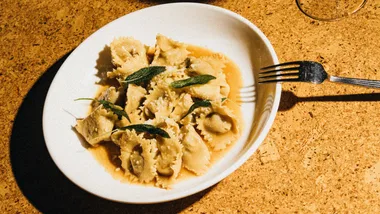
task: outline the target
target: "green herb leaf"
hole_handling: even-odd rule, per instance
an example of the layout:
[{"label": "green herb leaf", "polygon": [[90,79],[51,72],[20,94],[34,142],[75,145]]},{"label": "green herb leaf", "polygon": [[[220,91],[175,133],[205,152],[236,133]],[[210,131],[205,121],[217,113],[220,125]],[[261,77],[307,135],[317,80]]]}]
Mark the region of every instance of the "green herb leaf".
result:
[{"label": "green herb leaf", "polygon": [[78,98],[73,101],[87,100],[96,101],[98,100],[91,98],[90,98]]},{"label": "green herb leaf", "polygon": [[225,97],[221,99],[221,102],[223,102],[228,98]]},{"label": "green herb leaf", "polygon": [[209,107],[211,106],[211,102],[207,100],[198,100],[200,101],[195,101],[193,105],[189,108],[188,112],[180,119],[183,119],[184,118],[192,112],[197,108],[202,107]]},{"label": "green herb leaf", "polygon": [[117,129],[123,130],[127,130],[125,129],[132,130],[132,129],[135,130],[137,132],[146,132],[150,134],[156,134],[161,136],[165,138],[170,138],[169,134],[165,131],[164,130],[159,128],[152,125],[146,124],[133,124],[135,125],[131,125],[119,128]]},{"label": "green herb leaf", "polygon": [[199,75],[197,76],[191,77],[187,79],[176,81],[172,82],[170,85],[171,87],[176,88],[181,88],[192,85],[199,84],[205,84],[212,80],[217,78],[211,75]]},{"label": "green herb leaf", "polygon": [[129,117],[125,111],[119,106],[113,104],[107,101],[103,100],[98,100],[98,102],[102,104],[104,108],[111,110],[112,112],[119,116],[119,118],[120,120],[123,115],[129,122],[131,122]]},{"label": "green herb leaf", "polygon": [[166,70],[165,66],[152,66],[148,67],[142,68],[141,69],[137,71],[126,77],[126,78],[124,81],[120,81],[122,82],[126,85],[131,84],[138,84],[149,81],[150,80],[155,76],[165,71]]},{"label": "green herb leaf", "polygon": [[115,114],[118,115],[118,116],[120,120],[123,115],[129,122],[131,122],[129,117],[127,113],[124,111],[123,111],[122,107],[116,105],[112,103],[105,100],[99,100],[91,98],[77,98],[79,99],[75,99],[75,101],[82,100],[90,100],[98,102],[103,105],[104,108],[110,110]]}]

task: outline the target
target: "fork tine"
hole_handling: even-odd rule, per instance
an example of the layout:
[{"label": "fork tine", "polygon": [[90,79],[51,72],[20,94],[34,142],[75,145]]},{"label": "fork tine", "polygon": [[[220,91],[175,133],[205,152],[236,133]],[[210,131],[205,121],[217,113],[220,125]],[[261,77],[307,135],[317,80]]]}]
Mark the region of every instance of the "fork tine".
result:
[{"label": "fork tine", "polygon": [[278,83],[283,82],[299,82],[299,78],[292,78],[290,79],[277,79],[269,80],[261,81],[257,82],[260,84],[265,83],[271,83],[280,82]]},{"label": "fork tine", "polygon": [[261,75],[275,73],[279,71],[286,71],[299,70],[300,67],[292,67],[290,68],[285,68],[272,70],[261,72],[258,74]]},{"label": "fork tine", "polygon": [[273,65],[261,68],[261,70],[269,69],[270,68],[274,68],[279,66],[294,65],[301,65],[302,61],[294,61],[292,62],[281,63],[279,64]]},{"label": "fork tine", "polygon": [[259,76],[259,78],[264,79],[266,79],[276,77],[291,76],[297,76],[299,75],[298,71],[297,73],[291,73],[279,74],[264,76]]}]

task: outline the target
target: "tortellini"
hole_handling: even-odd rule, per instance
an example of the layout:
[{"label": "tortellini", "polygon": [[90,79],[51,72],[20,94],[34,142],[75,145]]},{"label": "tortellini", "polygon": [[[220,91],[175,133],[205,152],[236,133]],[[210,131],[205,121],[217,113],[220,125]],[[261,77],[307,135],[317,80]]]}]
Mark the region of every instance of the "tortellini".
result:
[{"label": "tortellini", "polygon": [[[156,38],[155,46],[149,47],[130,37],[123,37],[115,39],[111,44],[112,62],[115,68],[107,73],[107,77],[117,79],[120,87],[111,86],[105,89],[96,99],[110,102],[104,105],[120,105],[120,109],[116,112],[106,108],[99,102],[93,102],[93,112],[83,120],[78,120],[76,130],[93,146],[97,145],[104,141],[111,141],[120,148],[121,167],[126,177],[133,182],[144,183],[152,183],[161,188],[170,188],[176,181],[183,168],[197,175],[205,174],[210,167],[213,152],[224,149],[239,138],[241,118],[230,109],[224,100],[230,96],[230,86],[227,82],[224,69],[228,61],[222,54],[210,53],[199,56],[187,45],[173,40],[159,34]],[[164,70],[143,81],[127,82],[130,75],[153,66],[164,66]],[[210,75],[214,77],[208,81],[180,87],[174,87],[172,82],[185,80],[200,75]],[[152,126],[166,133],[167,135],[161,135],[156,132],[151,133],[140,129],[128,129],[135,125]],[[133,78],[138,78],[134,74]],[[144,74],[148,76],[152,74]]]}]

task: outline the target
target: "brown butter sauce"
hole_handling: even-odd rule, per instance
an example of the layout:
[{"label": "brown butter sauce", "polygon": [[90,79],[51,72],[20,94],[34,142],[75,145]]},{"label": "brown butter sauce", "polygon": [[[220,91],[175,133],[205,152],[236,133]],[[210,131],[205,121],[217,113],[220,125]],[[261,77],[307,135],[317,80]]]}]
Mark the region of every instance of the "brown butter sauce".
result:
[{"label": "brown butter sauce", "polygon": [[[88,149],[94,157],[114,179],[121,181],[120,182],[136,183],[138,182],[132,182],[124,175],[124,171],[121,167],[121,162],[118,157],[120,154],[119,147],[111,142],[105,142],[95,147],[91,147]],[[226,106],[230,108],[233,112],[236,117],[239,124],[240,134],[243,128],[243,123],[241,111],[240,106],[237,101],[237,95],[239,94],[239,90],[242,86],[242,79],[240,71],[237,65],[231,60],[225,56],[226,62],[224,70],[226,77],[228,83],[230,87],[230,91],[228,99],[226,101]],[[215,52],[199,46],[188,45],[187,49],[190,53],[189,55],[194,57],[207,56],[215,54]],[[225,149],[221,151],[212,151],[211,156],[211,165],[215,163],[224,156],[224,154],[230,150],[228,149],[232,148],[234,142]],[[177,182],[196,176],[193,173],[183,168],[182,168],[177,179]],[[137,183],[140,185],[152,186],[154,182],[150,182],[152,183],[145,184]],[[101,93],[106,87],[101,87],[98,92],[97,95]]]}]

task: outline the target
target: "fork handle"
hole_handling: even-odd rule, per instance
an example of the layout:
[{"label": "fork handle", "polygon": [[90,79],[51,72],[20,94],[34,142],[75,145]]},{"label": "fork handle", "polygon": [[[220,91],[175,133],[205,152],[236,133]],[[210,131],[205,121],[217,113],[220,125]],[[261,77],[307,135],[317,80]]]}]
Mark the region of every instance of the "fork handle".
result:
[{"label": "fork handle", "polygon": [[353,78],[348,78],[342,77],[330,76],[329,79],[332,82],[336,82],[343,83],[347,84],[356,85],[373,88],[380,88],[380,80],[372,80]]}]

